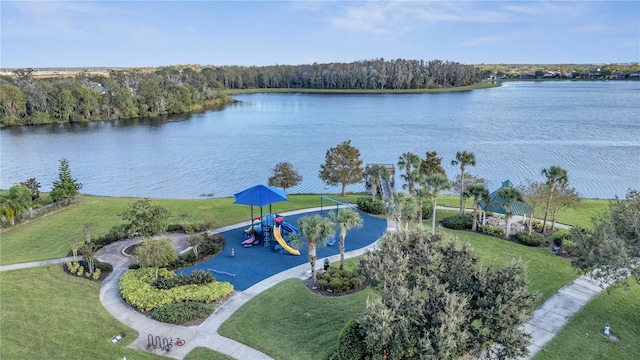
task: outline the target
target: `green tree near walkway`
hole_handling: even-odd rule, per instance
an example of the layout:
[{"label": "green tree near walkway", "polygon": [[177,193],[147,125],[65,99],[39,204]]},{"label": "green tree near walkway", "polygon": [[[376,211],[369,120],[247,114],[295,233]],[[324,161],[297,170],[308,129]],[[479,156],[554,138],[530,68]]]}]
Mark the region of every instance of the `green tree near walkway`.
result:
[{"label": "green tree near walkway", "polygon": [[79,190],[82,188],[82,184],[72,177],[69,165],[69,159],[63,158],[59,160],[60,165],[59,168],[59,178],[53,182],[53,187],[51,193],[51,197],[54,202],[68,205],[73,197],[79,194]]},{"label": "green tree near walkway", "polygon": [[466,355],[485,358],[516,358],[526,354],[529,336],[521,329],[537,296],[528,291],[528,283],[525,263],[518,260],[501,267],[491,264],[487,266],[477,266],[478,259],[467,243],[461,247],[453,241],[446,241],[439,235],[429,235],[417,229],[407,232],[389,232],[380,240],[378,251],[363,254],[358,270],[364,284],[375,287],[381,297],[368,301],[365,313],[357,322],[361,330],[362,338],[355,336],[351,347],[365,349],[362,359],[381,358],[385,355],[390,359],[415,359],[419,358],[458,359]]},{"label": "green tree near walkway", "polygon": [[321,169],[318,176],[328,185],[335,186],[339,184],[342,186],[341,197],[345,196],[346,185],[359,183],[363,178],[362,160],[360,158],[360,151],[351,144],[351,140],[348,140],[326,151],[325,163],[321,164]]},{"label": "green tree near walkway", "polygon": [[158,279],[158,272],[160,267],[164,267],[168,265],[177,258],[177,253],[171,238],[166,237],[161,239],[153,240],[149,239],[144,241],[137,246],[135,252],[135,257],[141,267],[148,267],[155,268],[155,278]]},{"label": "green tree near walkway", "polygon": [[95,256],[98,250],[98,248],[95,243],[91,242],[87,242],[78,247],[78,251],[83,255],[83,261],[87,264],[88,268],[89,274],[93,275],[95,270]]},{"label": "green tree near walkway", "polygon": [[363,225],[363,220],[360,215],[357,211],[351,208],[342,208],[335,212],[330,212],[329,217],[337,226],[339,228],[340,238],[340,270],[344,270],[345,239],[348,231],[353,228],[361,228]]},{"label": "green tree near walkway", "polygon": [[20,184],[14,186],[9,189],[6,195],[0,196],[2,215],[11,226],[15,225],[16,221],[20,219],[23,213],[30,207],[32,202],[31,197],[31,192],[25,185]]},{"label": "green tree near walkway", "polygon": [[460,189],[461,187],[460,196],[460,204],[459,215],[465,215],[465,204],[464,200],[465,186],[465,170],[468,165],[474,166],[476,165],[476,161],[474,153],[466,151],[459,152],[459,150],[456,154],[456,158],[451,161],[451,165],[455,166],[459,165],[461,170],[460,177]]},{"label": "green tree near walkway", "polygon": [[512,215],[511,206],[512,201],[522,201],[522,197],[519,191],[512,187],[503,187],[498,191],[497,196],[503,200],[502,206],[504,207],[505,211],[505,220],[506,224],[505,239],[509,239],[510,229],[510,219]]},{"label": "green tree near walkway", "polygon": [[335,234],[335,224],[329,219],[316,214],[317,215],[303,217],[299,219],[298,224],[301,232],[307,240],[308,244],[308,254],[311,267],[311,277],[314,282],[316,282],[316,269],[315,269],[317,257],[317,244],[323,245],[326,244],[327,240]]},{"label": "green tree near walkway", "polygon": [[379,164],[370,164],[365,167],[364,174],[365,180],[369,183],[371,187],[370,189],[372,197],[372,200],[375,200],[375,196],[378,191],[382,185],[382,181],[389,181],[390,177],[390,173],[386,166]]},{"label": "green tree near walkway", "polygon": [[485,185],[481,184],[472,184],[467,187],[467,191],[470,196],[473,197],[473,216],[472,231],[476,231],[477,227],[478,219],[478,213],[479,201],[489,196],[489,191]]},{"label": "green tree near walkway", "polygon": [[170,214],[168,210],[161,206],[152,206],[149,199],[143,199],[137,201],[129,206],[129,208],[118,215],[125,221],[129,221],[129,223],[124,225],[124,230],[128,236],[137,236],[147,237],[159,234],[166,231]]},{"label": "green tree near walkway", "polygon": [[572,241],[576,243],[578,256],[573,262],[574,266],[585,272],[590,272],[596,279],[610,283],[617,282],[629,276],[633,277],[640,284],[640,191],[633,189],[629,189],[625,199],[616,198],[610,202],[609,208],[602,216],[593,219],[593,228],[588,230],[576,227],[571,230]]},{"label": "green tree near walkway", "polygon": [[433,199],[432,225],[432,234],[435,234],[436,223],[435,225],[436,218],[437,202],[439,193],[450,189],[452,185],[450,181],[443,175],[439,173],[437,173],[426,178],[426,185],[432,195]]},{"label": "green tree near walkway", "polygon": [[275,165],[273,171],[272,169],[273,174],[268,180],[268,185],[270,186],[282,188],[286,193],[286,189],[298,185],[302,180],[302,176],[295,171],[291,163],[287,162],[280,162]]},{"label": "green tree near walkway", "polygon": [[546,204],[542,230],[544,235],[546,229],[547,221],[549,212],[551,207],[551,202],[554,194],[558,186],[566,186],[569,180],[568,175],[566,170],[558,166],[553,165],[548,168],[541,169],[541,174],[545,177],[547,186],[549,191]]}]

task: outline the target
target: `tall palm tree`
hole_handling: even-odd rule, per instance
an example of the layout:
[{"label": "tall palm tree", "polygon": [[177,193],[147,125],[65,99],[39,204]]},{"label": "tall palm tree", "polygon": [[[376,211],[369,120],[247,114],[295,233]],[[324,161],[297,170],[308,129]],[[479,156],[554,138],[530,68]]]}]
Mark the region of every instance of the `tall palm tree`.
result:
[{"label": "tall palm tree", "polygon": [[416,196],[418,201],[419,213],[419,220],[420,226],[422,229],[423,218],[424,214],[423,213],[423,206],[425,201],[432,195],[426,183],[427,179],[422,173],[419,181],[420,187],[416,189]]},{"label": "tall palm tree", "polygon": [[412,173],[419,170],[421,160],[419,156],[413,153],[409,152],[405,152],[400,156],[398,160],[398,164],[399,168],[404,169],[406,173],[400,176],[406,181],[408,190],[410,195],[414,195],[415,188],[416,176]]},{"label": "tall palm tree", "polygon": [[549,192],[546,204],[544,217],[542,231],[545,232],[548,215],[552,198],[556,190],[557,186],[565,186],[568,182],[568,175],[566,170],[558,166],[553,165],[548,168],[541,169],[541,173],[546,179],[546,184],[549,190]]},{"label": "tall palm tree", "polygon": [[478,207],[480,199],[485,199],[489,194],[488,189],[482,184],[473,184],[468,187],[467,191],[469,195],[473,197],[473,216],[472,231],[476,231],[478,219],[477,214]]},{"label": "tall palm tree", "polygon": [[435,224],[437,203],[437,199],[440,192],[450,189],[452,185],[450,181],[443,175],[438,173],[432,175],[428,177],[426,183],[429,190],[433,197],[432,227],[432,234],[435,234]]},{"label": "tall palm tree", "polygon": [[316,271],[315,266],[317,258],[317,244],[324,245],[328,239],[335,234],[335,224],[329,219],[316,214],[315,215],[303,217],[299,219],[298,223],[301,233],[304,235],[308,242],[308,250],[311,267],[311,273],[314,283],[317,281],[316,276]]},{"label": "tall palm tree", "polygon": [[505,239],[509,239],[510,229],[511,207],[511,203],[514,201],[522,201],[522,197],[519,191],[512,187],[502,187],[496,195],[501,198],[504,202],[502,204],[505,210],[506,229],[505,234]]},{"label": "tall palm tree", "polygon": [[363,226],[363,221],[359,213],[355,210],[351,208],[343,208],[335,212],[331,212],[328,217],[336,224],[339,229],[340,233],[340,269],[342,270],[344,266],[345,240],[347,231],[353,228],[359,228]]},{"label": "tall palm tree", "polygon": [[474,153],[466,151],[459,152],[459,150],[456,154],[456,159],[452,160],[451,164],[455,166],[460,165],[461,174],[460,200],[460,207],[459,214],[464,216],[465,210],[464,202],[465,184],[465,170],[467,165],[476,166],[476,161]]},{"label": "tall palm tree", "polygon": [[372,164],[366,166],[364,173],[365,174],[365,178],[371,185],[371,190],[372,200],[375,200],[375,196],[378,189],[381,188],[382,181],[389,181],[390,175],[389,171],[386,166],[379,164]]}]

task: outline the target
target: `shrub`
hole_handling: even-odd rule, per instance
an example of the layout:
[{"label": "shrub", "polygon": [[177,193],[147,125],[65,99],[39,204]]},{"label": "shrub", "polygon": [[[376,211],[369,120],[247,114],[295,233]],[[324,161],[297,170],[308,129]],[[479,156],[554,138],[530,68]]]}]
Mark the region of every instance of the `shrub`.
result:
[{"label": "shrub", "polygon": [[215,277],[208,271],[204,270],[195,270],[186,278],[186,283],[196,285],[202,285],[210,283],[215,281]]},{"label": "shrub", "polygon": [[480,233],[491,236],[499,237],[503,237],[504,235],[504,229],[503,229],[499,227],[489,225],[485,225],[483,226],[479,226],[479,229]]},{"label": "shrub", "polygon": [[361,284],[356,271],[341,270],[335,267],[329,267],[325,273],[321,274],[322,278],[316,282],[321,289],[336,292],[342,292],[354,288],[358,288]]},{"label": "shrub", "polygon": [[208,317],[213,311],[212,307],[201,303],[190,301],[187,302],[175,303],[164,305],[160,307],[152,313],[152,318],[158,321],[175,324],[181,324],[193,320]]},{"label": "shrub", "polygon": [[576,243],[571,240],[567,239],[564,239],[562,243],[562,248],[567,254],[571,256],[575,256],[577,254],[578,246]]},{"label": "shrub", "polygon": [[373,200],[368,197],[357,198],[357,205],[359,209],[365,212],[375,215],[380,215],[385,213],[385,209],[383,201],[377,199]]},{"label": "shrub", "polygon": [[367,352],[364,340],[364,331],[357,321],[352,319],[343,327],[339,336],[337,354],[336,358],[342,360],[361,360]]},{"label": "shrub", "polygon": [[466,214],[464,215],[457,215],[445,218],[442,221],[442,226],[450,229],[463,230],[472,228],[473,218],[471,215]]},{"label": "shrub", "polygon": [[533,220],[532,223],[532,227],[533,231],[538,232],[542,232],[543,222],[539,220]]},{"label": "shrub", "polygon": [[[171,303],[177,303],[187,301],[193,301],[207,303],[220,299],[227,296],[233,292],[233,287],[230,283],[224,282],[214,282],[203,285],[187,285],[177,286],[170,289],[164,290],[157,289],[153,284],[155,281],[155,269],[151,268],[142,268],[140,269],[127,271],[121,278],[119,287],[122,298],[130,305],[142,312],[151,311]],[[166,278],[174,278],[178,275],[162,267],[159,271],[159,277]]]},{"label": "shrub", "polygon": [[540,246],[545,240],[544,236],[538,233],[532,233],[530,236],[528,233],[522,232],[516,234],[516,239],[521,243],[528,246]]},{"label": "shrub", "polygon": [[424,202],[422,208],[422,219],[427,219],[431,218],[433,211],[432,203],[428,202]]}]

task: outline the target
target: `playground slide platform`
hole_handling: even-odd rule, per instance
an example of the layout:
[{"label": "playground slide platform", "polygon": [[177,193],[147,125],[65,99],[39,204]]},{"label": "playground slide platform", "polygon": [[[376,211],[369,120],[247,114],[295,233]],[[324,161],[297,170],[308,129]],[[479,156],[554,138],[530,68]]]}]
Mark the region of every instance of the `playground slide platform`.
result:
[{"label": "playground slide platform", "polygon": [[282,237],[281,232],[281,226],[276,226],[274,229],[274,237],[280,246],[286,250],[290,253],[294,255],[300,255],[300,254],[299,250],[291,248]]},{"label": "playground slide platform", "polygon": [[254,243],[256,239],[255,240],[255,236],[252,232],[251,235],[251,236],[242,242],[241,245],[243,245],[245,247],[250,247],[255,244]]},{"label": "playground slide platform", "polygon": [[283,230],[295,234],[300,234],[300,231],[295,227],[289,223],[283,220],[281,225]]}]

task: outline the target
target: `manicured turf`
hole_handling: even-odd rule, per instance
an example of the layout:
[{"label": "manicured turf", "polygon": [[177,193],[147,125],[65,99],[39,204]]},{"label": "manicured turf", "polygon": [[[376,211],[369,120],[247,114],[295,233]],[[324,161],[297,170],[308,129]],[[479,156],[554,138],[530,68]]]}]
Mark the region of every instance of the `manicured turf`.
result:
[{"label": "manicured turf", "polygon": [[[164,358],[149,353],[125,347],[138,336],[137,332],[124,325],[110,315],[101,305],[99,301],[100,284],[65,274],[62,270],[62,265],[48,266],[0,273],[1,316],[0,331],[1,338],[0,359],[121,359],[125,356],[129,359],[160,359]],[[124,339],[114,345],[109,340],[117,334],[124,334]]]},{"label": "manicured turf", "polygon": [[210,349],[202,347],[198,347],[191,351],[185,358],[185,360],[233,360],[234,358],[225,355]]},{"label": "manicured turf", "polygon": [[252,347],[264,352],[277,359],[326,359],[335,348],[340,331],[347,321],[358,317],[364,310],[367,299],[378,296],[370,289],[342,297],[324,297],[313,294],[300,280],[292,279],[283,282],[265,291],[246,304],[221,326],[219,331],[221,335],[233,338]]},{"label": "manicured turf", "polygon": [[[640,359],[640,285],[634,281],[630,281],[630,291],[618,286],[610,292],[604,291],[577,313],[555,338],[537,354],[534,360],[556,360],[573,359],[590,360],[602,359],[633,360]],[[600,333],[607,322],[611,324],[611,332],[620,338],[619,342],[613,342],[603,337]]]}]

